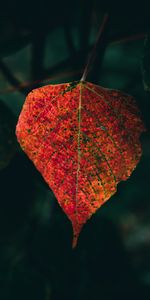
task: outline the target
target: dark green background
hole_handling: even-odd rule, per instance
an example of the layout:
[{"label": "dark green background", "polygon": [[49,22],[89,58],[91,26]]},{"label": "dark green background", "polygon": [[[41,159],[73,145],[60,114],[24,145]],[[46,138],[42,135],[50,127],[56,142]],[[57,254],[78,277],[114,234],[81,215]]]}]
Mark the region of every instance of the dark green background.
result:
[{"label": "dark green background", "polygon": [[[150,29],[150,6],[147,1],[91,1],[87,0],[65,1],[21,1],[2,1],[0,10],[0,135],[0,300],[14,299],[19,300],[79,300],[98,299],[102,300],[139,299],[150,299],[150,151],[150,138],[148,132],[143,134],[142,138],[143,156],[136,169],[128,180],[119,184],[117,193],[88,221],[81,234],[77,248],[73,251],[71,247],[72,235],[71,224],[60,208],[53,194],[34,167],[16,143],[15,133],[15,125],[27,93],[34,88],[43,84],[60,83],[80,79],[90,49],[93,44],[104,14],[109,13],[109,19],[97,50],[95,61],[87,79],[88,80],[106,87],[119,89],[134,96],[141,111],[142,117],[148,130],[150,126],[149,112],[150,106],[150,93],[144,90],[143,78],[144,70],[148,73],[146,78],[150,78],[150,62],[150,45],[144,51],[144,38]],[[144,67],[141,67],[144,55]]]}]

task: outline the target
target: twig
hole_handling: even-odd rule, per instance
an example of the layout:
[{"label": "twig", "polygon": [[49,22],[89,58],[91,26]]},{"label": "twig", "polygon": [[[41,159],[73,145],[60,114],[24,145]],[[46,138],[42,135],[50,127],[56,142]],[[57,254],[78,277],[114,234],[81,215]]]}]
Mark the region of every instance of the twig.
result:
[{"label": "twig", "polygon": [[69,28],[65,22],[64,27],[64,31],[66,43],[71,56],[74,56],[76,54],[76,50],[74,44],[71,32],[71,29],[69,25]]},{"label": "twig", "polygon": [[[10,71],[5,64],[1,61],[0,62],[0,68],[8,81],[13,87],[4,90],[0,90],[0,94],[5,93],[11,92],[18,91],[18,90],[26,94],[30,91],[30,89],[39,84],[45,83],[49,82],[53,80],[59,80],[59,78],[64,78],[81,74],[82,70],[80,67],[78,70],[72,71],[67,71],[59,72],[60,69],[64,69],[70,64],[72,59],[76,60],[77,61],[83,56],[83,52],[81,50],[77,52],[76,51],[76,55],[69,58],[51,67],[44,70],[44,75],[40,78],[37,80],[29,82],[22,82],[22,83],[12,75]],[[128,36],[115,38],[109,41],[110,46],[111,45],[119,43],[123,43],[144,39],[146,35],[146,31],[145,33],[143,32],[144,33],[140,33]],[[89,46],[89,52],[92,48],[92,46]],[[48,75],[53,74],[51,76]],[[54,72],[55,74],[53,75]]]},{"label": "twig", "polygon": [[105,14],[101,25],[99,30],[95,44],[90,54],[86,65],[82,76],[81,79],[81,81],[85,81],[86,78],[89,71],[89,69],[93,62],[95,58],[96,52],[96,50],[98,46],[101,36],[103,32],[108,19],[108,14]]},{"label": "twig", "polygon": [[[11,72],[5,64],[4,62],[0,61],[0,68],[3,74],[6,78],[9,83],[16,89],[13,90],[18,90],[19,85],[21,84],[19,80],[15,78]],[[22,91],[24,94],[28,93],[29,89],[28,91],[27,86],[25,89],[23,86]]]},{"label": "twig", "polygon": [[135,34],[130,36],[121,37],[117,39],[111,41],[111,44],[115,44],[124,43],[128,42],[133,41],[139,40],[145,38],[146,34],[147,33],[142,32],[142,33]]},{"label": "twig", "polygon": [[32,75],[32,79],[34,80],[38,78],[39,78],[39,76],[43,77],[43,62],[45,47],[46,38],[46,34],[44,33],[39,29],[38,31],[36,30],[33,31],[33,39],[31,51],[32,51],[31,66]]}]

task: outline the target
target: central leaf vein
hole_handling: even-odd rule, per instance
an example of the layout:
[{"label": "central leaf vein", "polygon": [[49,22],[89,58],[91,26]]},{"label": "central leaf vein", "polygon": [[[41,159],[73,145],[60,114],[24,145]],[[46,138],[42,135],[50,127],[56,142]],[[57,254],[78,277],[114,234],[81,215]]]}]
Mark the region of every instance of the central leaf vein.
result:
[{"label": "central leaf vein", "polygon": [[79,182],[80,165],[81,155],[80,141],[81,131],[81,117],[82,101],[82,86],[80,83],[80,94],[79,98],[78,115],[78,126],[77,143],[77,165],[76,182],[76,188],[75,205],[75,209],[76,219],[77,217],[77,206],[78,198]]}]

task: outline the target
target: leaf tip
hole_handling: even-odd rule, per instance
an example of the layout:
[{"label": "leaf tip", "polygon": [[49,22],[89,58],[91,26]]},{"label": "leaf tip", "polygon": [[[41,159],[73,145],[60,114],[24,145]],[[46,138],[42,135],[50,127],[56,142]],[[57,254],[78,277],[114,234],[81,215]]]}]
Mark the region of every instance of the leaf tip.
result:
[{"label": "leaf tip", "polygon": [[73,238],[72,244],[72,248],[75,249],[77,245],[78,240],[78,236],[76,235],[74,235]]},{"label": "leaf tip", "polygon": [[79,236],[82,228],[83,226],[84,225],[77,222],[72,222],[73,232],[73,236],[72,247],[73,249],[76,248],[78,241]]}]

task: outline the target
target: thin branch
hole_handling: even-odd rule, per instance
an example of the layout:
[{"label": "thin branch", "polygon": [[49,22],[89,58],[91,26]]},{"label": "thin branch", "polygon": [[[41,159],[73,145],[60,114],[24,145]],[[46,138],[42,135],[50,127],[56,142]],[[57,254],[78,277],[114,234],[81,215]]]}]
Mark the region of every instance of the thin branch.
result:
[{"label": "thin branch", "polygon": [[[65,60],[45,70],[44,71],[43,79],[42,77],[35,81],[27,82],[21,82],[13,76],[7,66],[1,61],[0,62],[0,68],[4,75],[8,81],[8,82],[13,86],[9,88],[4,90],[0,90],[0,94],[5,93],[17,91],[21,91],[22,93],[27,94],[32,88],[37,86],[39,84],[45,84],[53,80],[57,80],[72,76],[80,75],[83,71],[82,68],[80,68],[74,71],[72,70],[67,71],[59,72],[60,69],[64,69],[68,67],[69,63],[70,65],[73,58],[75,61],[79,61],[80,57],[82,57],[82,52],[81,50],[77,52],[75,56],[72,56]],[[146,35],[146,31],[145,33],[143,32],[144,33],[140,33],[123,37],[118,37],[110,40],[109,43],[111,45],[119,43],[123,43],[144,39]],[[89,46],[89,52],[92,48],[92,46]],[[50,77],[49,74],[53,74]]]},{"label": "thin branch", "polygon": [[141,32],[143,33],[139,33],[129,36],[121,37],[113,40],[112,39],[111,44],[117,44],[124,43],[132,41],[140,40],[144,38],[145,38],[147,33]]},{"label": "thin branch", "polygon": [[[18,88],[21,84],[19,80],[13,76],[13,75],[9,69],[4,62],[0,61],[0,68],[3,74],[7,80],[14,88],[14,90],[18,90]],[[29,92],[28,88],[22,87],[22,93],[26,94],[27,93]]]},{"label": "thin branch", "polygon": [[86,78],[90,68],[94,60],[96,55],[96,51],[101,38],[101,36],[103,32],[105,27],[108,20],[108,14],[105,14],[101,25],[98,33],[96,41],[92,50],[90,54],[86,65],[82,76],[81,81],[85,81]]},{"label": "thin branch", "polygon": [[65,38],[68,49],[71,56],[74,56],[76,53],[76,49],[74,44],[73,39],[71,32],[71,26],[69,26],[68,28],[67,23],[65,23],[63,28],[64,30]]},{"label": "thin branch", "polygon": [[31,65],[32,79],[34,80],[38,78],[39,78],[39,76],[43,77],[44,68],[43,67],[44,54],[45,48],[46,38],[46,34],[42,32],[41,33],[41,29],[37,30],[37,29],[33,31],[31,56]]}]

